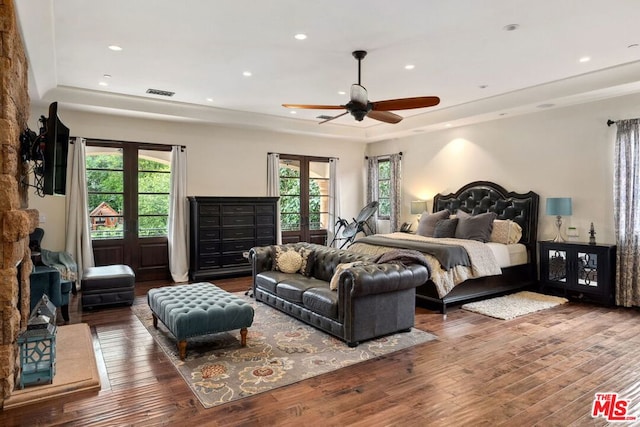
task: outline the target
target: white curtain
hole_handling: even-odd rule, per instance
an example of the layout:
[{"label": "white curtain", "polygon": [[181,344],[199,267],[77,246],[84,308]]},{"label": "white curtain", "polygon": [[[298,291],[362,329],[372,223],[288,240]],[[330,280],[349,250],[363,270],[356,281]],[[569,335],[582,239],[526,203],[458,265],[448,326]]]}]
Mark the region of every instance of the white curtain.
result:
[{"label": "white curtain", "polygon": [[616,121],[617,133],[615,146],[614,189],[614,224],[617,243],[616,278],[616,304],[627,307],[640,306],[640,245],[640,119]]},{"label": "white curtain", "polygon": [[[279,167],[280,158],[278,153],[268,153],[267,178],[267,196],[274,197],[280,197]],[[276,222],[276,244],[282,244],[280,214],[280,203],[279,199],[277,203]]]},{"label": "white curtain", "polygon": [[400,153],[389,155],[390,169],[390,231],[393,232],[399,231],[400,226],[401,208],[401,164],[402,154]]},{"label": "white curtain", "polygon": [[173,146],[171,154],[171,170],[170,201],[168,223],[168,242],[169,268],[173,279],[176,283],[188,281],[188,261],[187,228],[188,224],[187,205],[187,168],[186,153],[184,148],[180,146]]},{"label": "white curtain", "polygon": [[339,159],[335,158],[331,158],[329,162],[330,169],[329,184],[329,220],[327,241],[329,242],[334,241],[336,247],[337,245],[337,240],[334,240],[336,231],[336,223],[338,222],[340,214],[339,173],[338,164],[339,166]]},{"label": "white curtain", "polygon": [[86,142],[84,138],[76,137],[73,143],[73,148],[70,153],[68,177],[68,195],[66,199],[66,232],[65,251],[70,253],[76,262],[78,269],[78,286],[86,268],[95,266],[90,231],[86,169]]}]

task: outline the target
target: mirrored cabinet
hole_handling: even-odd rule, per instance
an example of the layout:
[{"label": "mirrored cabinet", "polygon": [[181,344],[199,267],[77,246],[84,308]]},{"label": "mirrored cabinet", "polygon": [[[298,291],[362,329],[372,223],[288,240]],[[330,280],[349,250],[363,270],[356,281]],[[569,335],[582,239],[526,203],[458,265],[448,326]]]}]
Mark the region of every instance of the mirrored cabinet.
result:
[{"label": "mirrored cabinet", "polygon": [[585,243],[544,241],[539,243],[540,253],[540,282],[542,291],[549,291],[562,294],[568,298],[589,300],[607,305],[613,305],[615,301],[615,267],[616,249],[615,245],[600,244],[592,245]]}]

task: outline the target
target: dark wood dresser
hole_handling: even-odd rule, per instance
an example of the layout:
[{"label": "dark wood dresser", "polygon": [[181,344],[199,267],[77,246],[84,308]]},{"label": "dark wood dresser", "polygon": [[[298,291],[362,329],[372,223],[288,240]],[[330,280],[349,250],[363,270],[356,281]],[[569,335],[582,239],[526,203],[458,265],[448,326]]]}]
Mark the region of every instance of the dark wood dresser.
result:
[{"label": "dark wood dresser", "polygon": [[189,276],[191,281],[228,276],[239,276],[251,273],[251,265],[244,255],[254,246],[272,245],[276,243],[277,197],[208,197],[192,196],[188,198],[190,209],[190,263]]}]

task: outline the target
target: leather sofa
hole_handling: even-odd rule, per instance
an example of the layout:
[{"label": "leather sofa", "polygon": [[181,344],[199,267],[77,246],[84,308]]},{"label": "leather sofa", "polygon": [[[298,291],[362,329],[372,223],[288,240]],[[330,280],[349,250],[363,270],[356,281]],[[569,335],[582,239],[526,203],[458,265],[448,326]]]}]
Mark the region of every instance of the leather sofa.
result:
[{"label": "leather sofa", "polygon": [[[417,264],[405,265],[398,263],[375,263],[373,257],[310,243],[291,244],[251,248],[249,255],[253,277],[253,293],[256,300],[267,304],[319,329],[342,339],[351,347],[355,347],[362,341],[402,331],[408,331],[414,326],[415,304],[415,288],[428,280],[429,272],[425,266]],[[310,276],[306,276],[298,272],[290,273],[274,270],[275,246],[285,250],[299,250],[303,248],[312,252]],[[330,282],[338,265],[363,260],[365,264],[347,268],[336,277],[338,289],[331,291]]]}]

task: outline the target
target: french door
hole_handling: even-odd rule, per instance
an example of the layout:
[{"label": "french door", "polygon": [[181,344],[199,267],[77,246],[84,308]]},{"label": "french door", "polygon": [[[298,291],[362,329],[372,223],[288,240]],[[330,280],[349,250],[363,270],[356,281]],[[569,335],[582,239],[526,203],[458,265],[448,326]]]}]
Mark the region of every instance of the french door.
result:
[{"label": "french door", "polygon": [[88,188],[88,203],[93,251],[96,265],[127,264],[135,271],[137,281],[170,279],[168,256],[167,232],[169,204],[170,172],[170,146],[116,141],[87,140],[86,160]]},{"label": "french door", "polygon": [[329,158],[290,155],[280,154],[279,172],[280,184],[280,210],[282,237],[282,243],[308,242],[326,245],[327,232],[329,217]]}]

